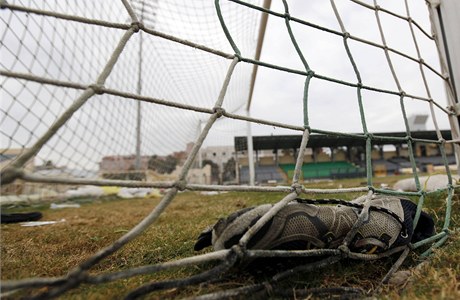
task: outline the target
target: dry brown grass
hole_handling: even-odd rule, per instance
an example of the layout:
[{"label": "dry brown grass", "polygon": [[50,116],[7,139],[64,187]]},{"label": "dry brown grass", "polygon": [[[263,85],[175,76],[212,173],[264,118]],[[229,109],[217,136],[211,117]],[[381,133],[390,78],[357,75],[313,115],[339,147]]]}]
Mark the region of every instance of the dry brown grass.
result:
[{"label": "dry brown grass", "polygon": [[[135,225],[155,207],[160,199],[132,199],[130,200],[108,200],[85,203],[79,208],[52,210],[48,208],[41,208],[45,220],[54,220],[65,219],[65,222],[41,227],[22,227],[17,224],[1,225],[1,279],[13,279],[33,277],[61,276],[101,248],[110,244]],[[228,193],[212,196],[204,196],[194,192],[187,192],[178,195],[154,225],[138,238],[113,255],[105,259],[91,270],[95,273],[107,272],[176,259],[193,255],[193,247],[195,239],[202,229],[234,210],[245,207],[279,200],[282,195],[254,193]],[[459,276],[460,240],[456,231],[447,245],[436,252],[425,266],[414,270],[410,280],[397,285],[385,286],[378,298],[405,299],[460,299]],[[318,272],[297,275],[283,285],[290,290],[317,287],[344,286],[362,288],[366,290],[376,290],[380,280],[396,258],[392,258],[371,263],[352,261],[345,261]],[[198,272],[207,266],[177,269],[146,276],[139,276],[102,285],[83,285],[65,294],[61,299],[120,299],[128,291],[152,280],[159,280],[189,276]],[[173,289],[150,295],[149,299],[158,299],[191,296],[224,288],[237,287],[246,283],[261,280],[246,274],[227,277],[223,282],[184,289]],[[443,200],[429,202],[430,209],[439,217],[441,224],[443,215]],[[458,210],[459,200],[455,198],[452,227],[458,229],[460,214]],[[411,270],[415,263],[408,262],[403,268]],[[21,293],[11,296],[14,298],[28,294]],[[346,180],[341,186],[348,186]]]}]

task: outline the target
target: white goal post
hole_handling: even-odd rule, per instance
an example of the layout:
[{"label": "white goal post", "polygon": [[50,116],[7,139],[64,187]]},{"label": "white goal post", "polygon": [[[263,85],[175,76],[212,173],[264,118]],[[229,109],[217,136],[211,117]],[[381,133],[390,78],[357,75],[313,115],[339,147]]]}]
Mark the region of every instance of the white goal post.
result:
[{"label": "white goal post", "polygon": [[[457,116],[452,116],[450,120],[453,138],[460,142],[460,131],[459,127],[460,119],[460,102],[459,98],[460,94],[460,33],[459,35],[460,22],[459,18],[460,12],[460,1],[452,0],[427,0],[430,11],[430,17],[432,21],[432,28],[435,38],[438,43],[442,71],[449,76],[446,85],[447,96],[451,110],[455,112]],[[457,169],[460,174],[460,146],[455,144],[457,163]]]}]

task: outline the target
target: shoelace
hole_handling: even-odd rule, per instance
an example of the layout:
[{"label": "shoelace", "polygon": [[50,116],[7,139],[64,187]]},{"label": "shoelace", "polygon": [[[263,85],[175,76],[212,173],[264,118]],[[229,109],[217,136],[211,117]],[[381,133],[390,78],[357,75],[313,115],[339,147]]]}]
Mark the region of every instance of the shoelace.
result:
[{"label": "shoelace", "polygon": [[[300,203],[319,205],[326,204],[338,204],[355,208],[363,209],[364,205],[350,202],[345,200],[339,199],[315,199],[295,198],[296,201]],[[386,208],[378,206],[374,206],[370,205],[369,210],[381,212],[388,214],[392,217],[401,225],[401,229],[400,233],[401,237],[406,238],[408,237],[407,227],[401,217],[394,212]]]}]

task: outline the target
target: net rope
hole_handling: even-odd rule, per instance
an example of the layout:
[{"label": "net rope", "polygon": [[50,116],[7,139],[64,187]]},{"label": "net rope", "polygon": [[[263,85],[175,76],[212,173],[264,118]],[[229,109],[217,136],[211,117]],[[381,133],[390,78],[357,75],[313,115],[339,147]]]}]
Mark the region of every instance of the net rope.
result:
[{"label": "net rope", "polygon": [[[222,9],[222,1],[216,0],[214,11],[230,47],[218,44],[213,47],[204,46],[205,42],[194,42],[198,36],[178,36],[167,32],[167,23],[178,21],[173,19],[166,21],[166,26],[149,25],[148,17],[142,19],[138,12],[153,13],[155,3],[144,6],[134,1],[122,0],[126,15],[130,19],[128,23],[120,23],[110,19],[110,14],[104,15],[104,20],[96,12],[104,11],[96,8],[78,13],[67,12],[64,7],[37,7],[1,1],[2,19],[14,18],[15,14],[24,13],[41,18],[31,18],[27,21],[43,27],[52,19],[56,22],[73,22],[86,25],[86,38],[91,38],[92,29],[122,31],[118,41],[96,41],[98,45],[105,44],[100,51],[108,55],[105,64],[99,62],[91,67],[91,77],[72,67],[68,76],[56,76],[50,70],[54,60],[62,59],[62,53],[46,53],[47,59],[36,59],[37,68],[32,70],[3,42],[6,32],[14,33],[14,28],[8,28],[8,20],[2,39],[2,51],[10,51],[16,58],[12,65],[2,64],[1,74],[3,83],[13,79],[31,92],[31,85],[37,85],[44,95],[63,94],[74,99],[71,103],[54,104],[56,109],[47,111],[54,120],[40,136],[36,133],[33,126],[28,128],[29,136],[22,144],[34,142],[1,172],[2,186],[19,179],[29,182],[60,184],[162,188],[168,189],[159,203],[141,222],[112,244],[102,249],[60,278],[36,278],[2,281],[2,291],[11,291],[23,288],[51,288],[37,295],[36,300],[56,297],[82,284],[99,284],[145,274],[151,274],[173,268],[219,262],[214,268],[189,277],[149,283],[127,293],[126,299],[136,298],[153,291],[196,284],[209,281],[225,273],[240,260],[262,257],[322,257],[318,261],[281,272],[264,282],[199,296],[198,299],[217,299],[276,289],[277,284],[295,274],[325,267],[346,258],[365,260],[373,260],[399,253],[400,257],[383,279],[384,282],[398,269],[411,250],[430,244],[424,256],[443,244],[448,238],[454,183],[445,151],[446,144],[453,144],[456,140],[444,140],[433,110],[438,109],[449,116],[454,114],[432,98],[425,72],[431,72],[449,84],[448,78],[424,61],[420,52],[415,32],[420,32],[430,39],[434,38],[410,17],[409,2],[405,1],[406,15],[400,15],[379,6],[376,0],[371,4],[356,0],[350,1],[374,13],[382,42],[376,43],[349,34],[334,0],[330,4],[340,28],[340,32],[291,16],[287,1],[283,0],[284,12],[277,12],[247,2],[236,0],[228,1],[246,10],[257,11],[284,20],[287,32],[304,69],[295,69],[254,59],[239,48],[241,41],[234,38],[234,27],[228,28],[229,17]],[[102,95],[149,105],[158,105],[177,110],[203,114],[207,116],[180,173],[174,181],[141,182],[133,180],[110,180],[57,177],[33,174],[25,168],[26,163],[44,148],[53,148],[59,140],[66,140],[67,136],[61,131],[72,118],[86,116],[77,114],[92,100]],[[287,195],[278,202],[247,231],[236,245],[231,248],[171,261],[103,274],[90,274],[90,269],[141,234],[158,219],[180,191],[226,191],[281,192]],[[224,118],[283,128],[303,133],[291,186],[227,186],[187,183],[187,175],[197,157],[205,139],[218,121]],[[422,241],[378,254],[353,253],[348,246],[369,213],[372,195],[376,193],[391,195],[418,197],[415,225],[418,221],[427,196],[434,192],[426,192],[420,182],[413,147],[414,143],[434,144],[439,147],[449,182],[441,191],[447,192],[445,219],[441,230],[435,235]],[[151,96],[152,90],[135,88],[134,80],[128,90],[118,90],[111,75],[122,76],[117,71],[118,64],[127,67],[123,53],[135,37],[141,35],[146,39],[156,38],[172,43],[180,44],[195,53],[203,52],[230,62],[226,74],[222,78],[216,100],[208,105],[199,102],[191,103],[179,99],[171,99]],[[352,193],[367,193],[367,198],[357,220],[339,248],[296,251],[247,249],[247,243],[254,234],[286,205],[302,195]],[[233,76],[239,76],[236,70],[242,63],[305,76],[303,96],[303,126],[298,126],[252,117],[238,113],[236,109],[240,104],[225,105]],[[328,189],[313,189],[304,187],[300,181],[304,155],[311,134],[317,133],[349,137],[365,141],[367,185],[350,188]],[[315,80],[326,81],[355,89],[362,128],[362,134],[348,134],[311,127],[309,120],[310,83]],[[292,28],[293,24],[309,27],[340,37],[357,80],[344,81],[317,73],[310,66]],[[394,191],[375,187],[372,176],[372,144],[376,141],[384,141],[389,139],[404,142],[407,146],[417,192]],[[398,96],[407,136],[402,138],[381,136],[368,131],[362,94],[364,90]],[[383,50],[398,90],[385,89],[364,84],[350,45],[350,40]],[[405,104],[408,100],[428,102],[438,140],[417,139],[411,136]],[[380,18],[385,15],[405,21],[409,26],[417,56],[413,57],[388,46]],[[391,61],[395,54],[418,64],[427,96],[405,93]],[[2,134],[8,137],[7,149],[17,142],[14,131]],[[40,120],[44,115],[29,109],[28,118]],[[16,131],[22,130],[25,116],[17,121]],[[102,114],[99,106],[92,106],[84,112],[91,115],[91,109]],[[355,290],[343,288],[341,293],[361,293]],[[69,65],[84,64],[75,57]],[[2,106],[2,113],[7,116],[10,108]],[[85,124],[82,129],[90,132],[92,124]],[[36,97],[30,107],[41,101]],[[35,52],[24,45],[23,51]],[[97,78],[91,83],[87,83],[87,78]],[[134,114],[134,106],[129,106],[130,113]],[[168,74],[172,78],[180,74]],[[44,41],[37,37],[36,43]],[[15,99],[14,93],[6,90]],[[25,22],[24,27],[32,25]]]}]

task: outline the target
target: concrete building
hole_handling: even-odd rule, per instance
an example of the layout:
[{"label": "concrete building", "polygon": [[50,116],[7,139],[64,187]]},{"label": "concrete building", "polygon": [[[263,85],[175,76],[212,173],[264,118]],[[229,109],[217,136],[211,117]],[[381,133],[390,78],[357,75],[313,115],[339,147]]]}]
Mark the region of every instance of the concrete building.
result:
[{"label": "concrete building", "polygon": [[[9,184],[2,186],[0,191],[1,195],[17,195],[25,193],[29,193],[30,188],[33,184],[23,182],[22,180],[17,180]],[[16,157],[28,149],[26,148],[12,148],[10,149],[0,149],[0,170],[9,166],[13,162]],[[33,172],[35,167],[35,157],[33,157],[25,164],[24,169],[29,172]]]},{"label": "concrete building", "polygon": [[[233,158],[236,162],[236,155],[234,146],[210,146],[204,148],[200,150],[200,155],[201,159],[198,164],[203,164],[203,161],[210,160],[218,166],[219,178],[218,180],[221,184],[224,180],[223,174],[225,170],[225,166],[229,160]],[[217,181],[213,183],[218,183]]]}]

